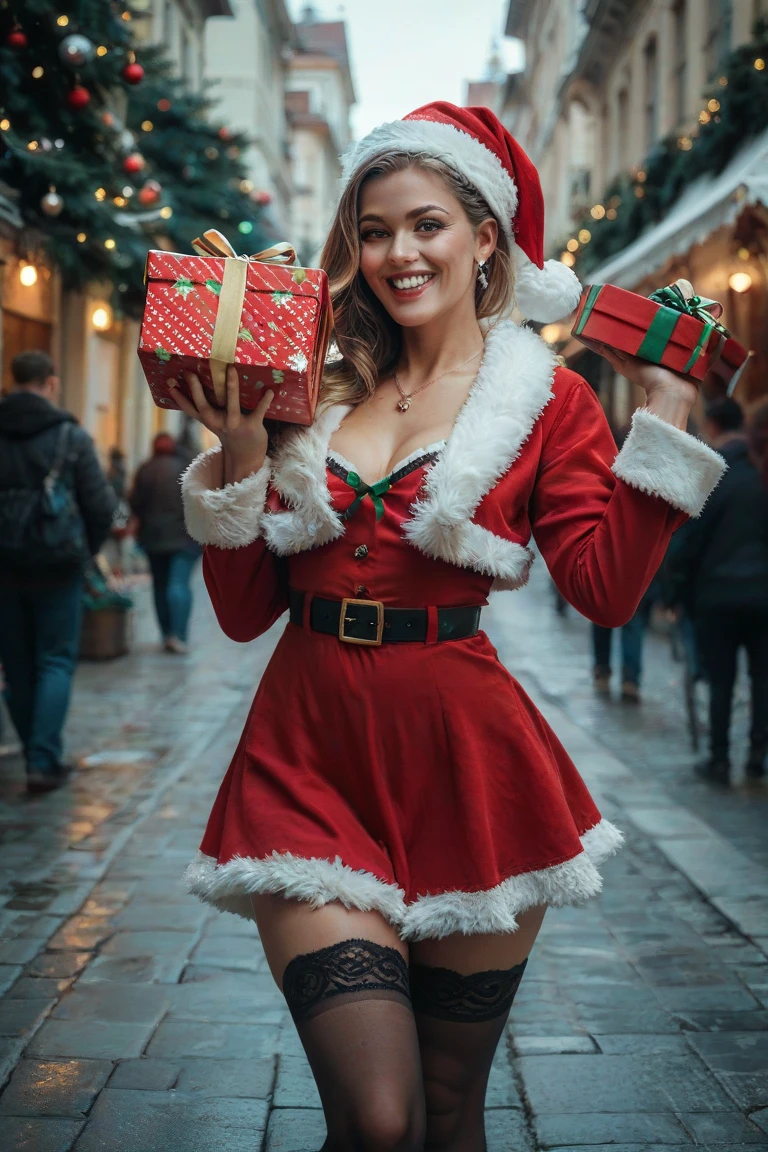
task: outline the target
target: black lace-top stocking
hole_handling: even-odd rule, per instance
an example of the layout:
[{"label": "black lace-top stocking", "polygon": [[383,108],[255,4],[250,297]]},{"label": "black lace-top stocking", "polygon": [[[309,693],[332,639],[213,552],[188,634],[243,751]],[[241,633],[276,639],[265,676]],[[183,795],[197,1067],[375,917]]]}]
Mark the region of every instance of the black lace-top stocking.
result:
[{"label": "black lace-top stocking", "polygon": [[490,1020],[509,1011],[522,978],[528,959],[508,970],[493,970],[465,975],[443,968],[412,964],[410,968],[410,985],[414,1011],[444,1020],[458,1022],[480,1022]]},{"label": "black lace-top stocking", "polygon": [[308,954],[295,957],[286,968],[283,979],[283,992],[292,1015],[297,1023],[333,1006],[339,997],[360,999],[398,999],[410,1005],[409,979],[407,963],[397,949],[360,939],[351,939]]}]

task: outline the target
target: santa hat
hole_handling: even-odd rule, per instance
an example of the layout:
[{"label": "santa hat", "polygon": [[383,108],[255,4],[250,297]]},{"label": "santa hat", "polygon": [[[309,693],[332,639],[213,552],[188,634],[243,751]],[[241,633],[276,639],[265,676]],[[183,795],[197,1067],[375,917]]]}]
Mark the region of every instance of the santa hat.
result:
[{"label": "santa hat", "polygon": [[519,309],[527,318],[540,322],[550,322],[568,315],[578,305],[581,287],[575,274],[561,261],[543,259],[544,223],[544,203],[538,174],[533,163],[491,110],[484,107],[460,108],[449,103],[438,101],[419,108],[401,120],[381,125],[349,149],[342,161],[342,187],[346,186],[355,172],[374,158],[395,151],[424,154],[439,159],[463,176],[481,193],[507,235],[516,267],[515,295]]}]

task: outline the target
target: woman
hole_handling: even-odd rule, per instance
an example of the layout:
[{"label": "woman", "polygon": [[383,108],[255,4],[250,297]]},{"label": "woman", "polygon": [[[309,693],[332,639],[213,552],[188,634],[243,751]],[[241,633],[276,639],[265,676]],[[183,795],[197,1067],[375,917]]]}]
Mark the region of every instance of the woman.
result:
[{"label": "woman", "polygon": [[581,902],[601,890],[597,865],[617,848],[622,836],[599,813],[563,748],[477,627],[490,588],[514,589],[527,581],[531,530],[561,592],[578,610],[609,627],[632,616],[676,526],[699,509],[722,472],[720,457],[682,431],[697,391],[692,384],[658,368],[629,361],[623,369],[649,396],[618,459],[601,407],[583,379],[555,365],[551,351],[533,332],[508,320],[513,299],[530,319],[551,320],[570,312],[579,298],[579,283],[562,264],[543,264],[543,200],[535,168],[490,111],[435,103],[376,131],[356,146],[346,164],[342,196],[322,258],[330,278],[340,359],[326,369],[321,410],[313,427],[286,429],[269,458],[263,421],[271,396],[250,416],[240,416],[236,372],[229,370],[227,412],[212,410],[192,376],[193,404],[179,396],[179,406],[218,435],[222,446],[197,459],[183,480],[189,532],[206,545],[205,576],[221,625],[234,640],[247,641],[266,631],[287,608],[291,618],[258,690],[241,742],[217,799],[197,862],[188,872],[191,890],[220,908],[255,916],[271,970],[283,990],[318,1084],[329,1131],[325,1149],[483,1149],[483,1098],[491,1061],[547,906]]}]

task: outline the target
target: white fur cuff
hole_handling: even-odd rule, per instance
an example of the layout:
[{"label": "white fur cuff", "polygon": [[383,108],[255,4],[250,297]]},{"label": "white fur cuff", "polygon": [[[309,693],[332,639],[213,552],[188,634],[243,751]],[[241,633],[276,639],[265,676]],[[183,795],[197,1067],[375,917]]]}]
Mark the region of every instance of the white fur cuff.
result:
[{"label": "white fur cuff", "polygon": [[726,463],[720,455],[691,435],[677,428],[644,409],[639,409],[633,417],[631,430],[613,466],[615,475],[631,486],[649,494],[659,496],[673,506],[693,517],[698,517],[707,499],[721,478],[726,468]]},{"label": "white fur cuff", "polygon": [[271,474],[271,464],[268,458],[259,470],[242,481],[221,487],[223,458],[221,448],[217,447],[204,452],[193,461],[181,478],[186,526],[190,536],[199,543],[226,549],[245,547],[261,536],[267,490]]}]

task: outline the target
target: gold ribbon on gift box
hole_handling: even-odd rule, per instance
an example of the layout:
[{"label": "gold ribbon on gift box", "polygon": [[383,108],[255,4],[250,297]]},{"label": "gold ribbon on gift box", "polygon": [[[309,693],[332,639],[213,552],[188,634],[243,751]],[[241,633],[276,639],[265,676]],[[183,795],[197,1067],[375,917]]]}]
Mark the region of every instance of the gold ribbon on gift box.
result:
[{"label": "gold ribbon on gift box", "polygon": [[217,401],[223,407],[226,403],[226,368],[234,362],[246,291],[248,267],[251,262],[292,265],[296,258],[295,250],[289,242],[280,242],[252,256],[239,256],[222,233],[215,229],[209,229],[191,243],[194,249],[201,256],[223,258],[225,262],[211,348],[210,363],[212,382]]}]

